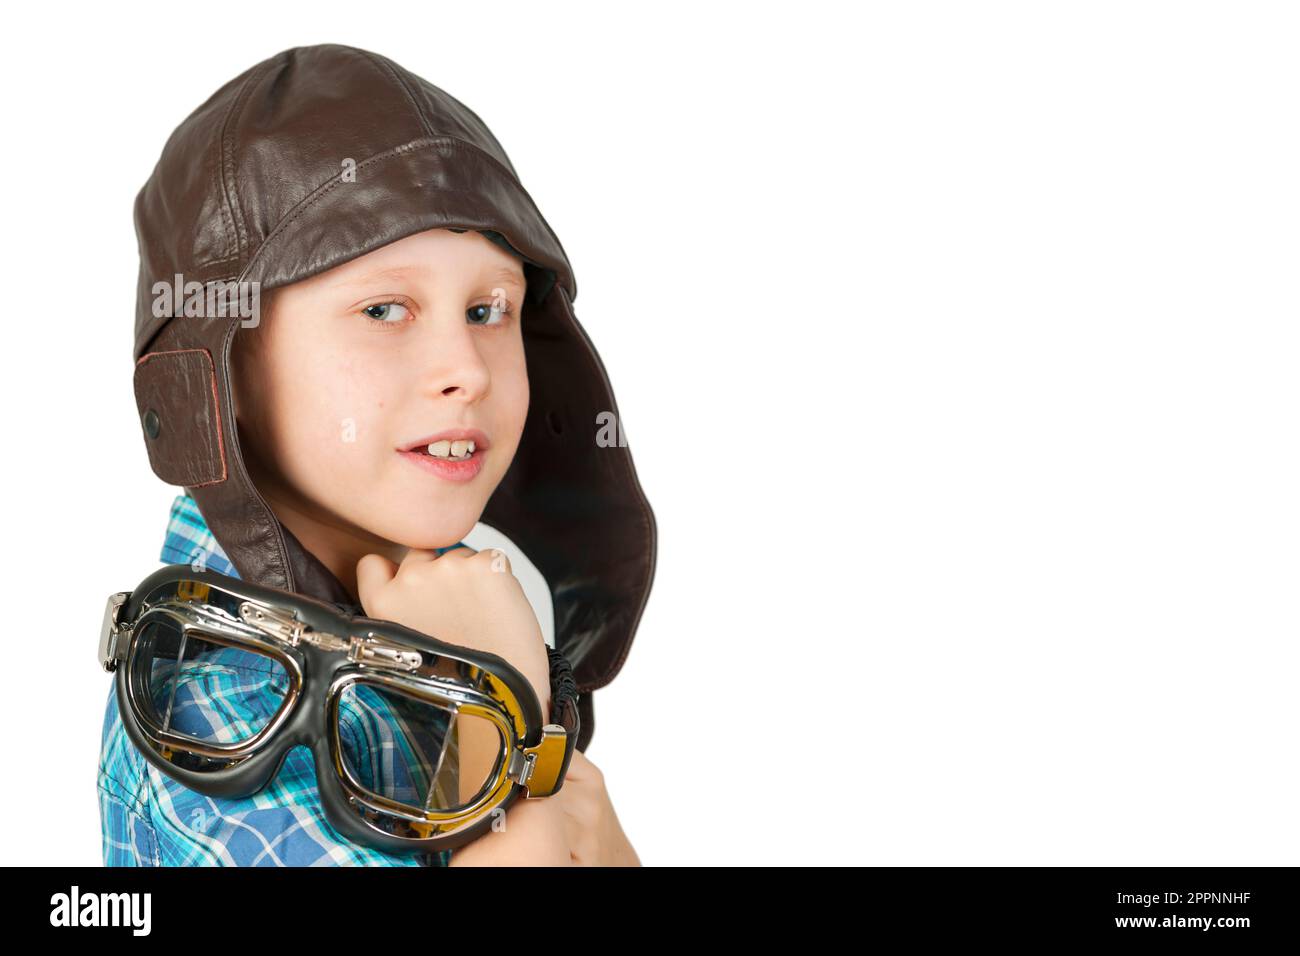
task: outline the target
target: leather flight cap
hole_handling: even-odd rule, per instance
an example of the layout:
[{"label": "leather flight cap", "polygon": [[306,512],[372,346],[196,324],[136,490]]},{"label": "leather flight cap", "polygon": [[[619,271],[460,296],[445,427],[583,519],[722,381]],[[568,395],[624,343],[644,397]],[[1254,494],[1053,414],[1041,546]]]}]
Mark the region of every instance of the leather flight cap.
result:
[{"label": "leather flight cap", "polygon": [[242,579],[342,605],[354,602],[335,576],[279,522],[254,486],[242,460],[235,421],[230,362],[232,340],[247,316],[189,317],[180,302],[156,316],[156,283],[258,283],[259,293],[294,283],[415,233],[436,228],[478,230],[522,259],[528,286],[522,324],[531,397],[524,433],[512,464],[481,517],[520,547],[547,580],[553,602],[555,644],[571,663],[580,694],[583,750],[595,729],[590,692],[613,681],[625,660],[652,586],[656,559],[656,523],[625,444],[597,443],[598,421],[620,420],[606,369],[575,314],[576,279],[560,242],[523,187],[501,145],[478,116],[453,97],[379,54],[333,44],[289,49],[254,66],[219,89],[174,131],[134,205],[141,260],[134,341],[136,399],[151,466],[158,477],[190,494]]}]

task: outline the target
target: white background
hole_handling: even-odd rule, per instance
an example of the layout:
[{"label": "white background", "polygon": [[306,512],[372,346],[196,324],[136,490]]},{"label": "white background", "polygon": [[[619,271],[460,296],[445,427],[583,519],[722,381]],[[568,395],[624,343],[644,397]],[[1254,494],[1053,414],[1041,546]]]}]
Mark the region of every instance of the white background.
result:
[{"label": "white background", "polygon": [[603,770],[623,826],[646,864],[1296,864],[1299,494],[1296,272],[1300,242],[1300,24],[1286,3],[1095,3],[724,4],[393,4],[224,3],[222,7],[21,5],[5,32],[3,232],[8,345],[3,354],[6,626],[0,823],[3,863],[97,864],[101,854],[94,775],[109,679],[94,661],[103,599],[154,569],[172,495],[149,469],[132,396],[130,351],[137,261],[130,206],[172,128],[227,79],[287,46],[338,41],[382,52],[469,104],[495,132],[572,259],[580,284],[576,309],[606,362],[661,535],[655,590],[622,674],[596,697],[598,728],[588,756]]}]

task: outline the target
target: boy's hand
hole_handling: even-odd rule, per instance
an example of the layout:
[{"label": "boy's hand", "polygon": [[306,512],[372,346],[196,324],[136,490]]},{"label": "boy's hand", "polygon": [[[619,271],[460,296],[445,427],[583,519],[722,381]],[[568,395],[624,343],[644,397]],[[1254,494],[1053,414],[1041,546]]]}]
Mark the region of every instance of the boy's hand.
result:
[{"label": "boy's hand", "polygon": [[411,549],[399,565],[378,554],[365,555],[357,564],[358,597],[367,616],[392,621],[441,640],[496,654],[517,668],[532,684],[542,705],[543,717],[549,720],[550,700],[549,661],[539,623],[504,553],[495,549],[481,553],[462,546],[438,556],[433,551]]},{"label": "boy's hand", "polygon": [[565,834],[573,865],[588,866],[641,866],[640,860],[622,829],[605,786],[603,775],[594,764],[580,751],[575,750],[562,787],[558,794],[542,799],[559,800],[565,812]]},{"label": "boy's hand", "polygon": [[601,773],[583,752],[574,750],[562,790],[549,797],[517,800],[506,813],[504,830],[486,832],[471,843],[452,852],[451,866],[640,866],[640,861],[618,822]]}]

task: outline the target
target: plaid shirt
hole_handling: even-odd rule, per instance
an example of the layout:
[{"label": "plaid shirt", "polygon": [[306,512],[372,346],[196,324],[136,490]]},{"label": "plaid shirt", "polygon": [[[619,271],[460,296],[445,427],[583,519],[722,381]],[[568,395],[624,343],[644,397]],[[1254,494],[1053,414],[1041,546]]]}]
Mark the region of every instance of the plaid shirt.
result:
[{"label": "plaid shirt", "polygon": [[[127,736],[120,718],[114,684],[109,693],[103,726],[98,781],[104,863],[108,866],[325,866],[348,865],[391,866],[448,866],[452,851],[417,855],[391,855],[350,842],[331,828],[323,813],[316,782],[314,760],[305,746],[292,748],[277,776],[264,790],[245,799],[210,798],[181,786],[147,762]],[[191,721],[190,731],[211,739],[234,739],[246,735],[239,722],[252,719],[261,724],[279,705],[284,690],[273,683],[280,679],[246,653],[229,649],[209,659],[202,678],[178,687],[176,719]],[[343,738],[351,738],[359,774],[385,774],[387,792],[411,778],[411,767],[401,734],[394,734],[390,714],[378,697],[358,698],[341,721]],[[209,530],[192,497],[181,494],[174,501],[160,560],[166,564],[191,564],[238,578],[237,572]]]}]

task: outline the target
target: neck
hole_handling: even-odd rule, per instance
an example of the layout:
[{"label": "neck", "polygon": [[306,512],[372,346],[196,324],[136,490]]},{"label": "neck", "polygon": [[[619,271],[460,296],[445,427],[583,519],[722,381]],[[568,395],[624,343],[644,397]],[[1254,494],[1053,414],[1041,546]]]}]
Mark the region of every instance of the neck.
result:
[{"label": "neck", "polygon": [[407,547],[379,538],[335,516],[322,514],[308,508],[301,503],[270,493],[263,492],[275,516],[298,540],[303,547],[334,575],[354,601],[358,601],[356,565],[365,554],[378,553],[399,565],[408,551]]}]

